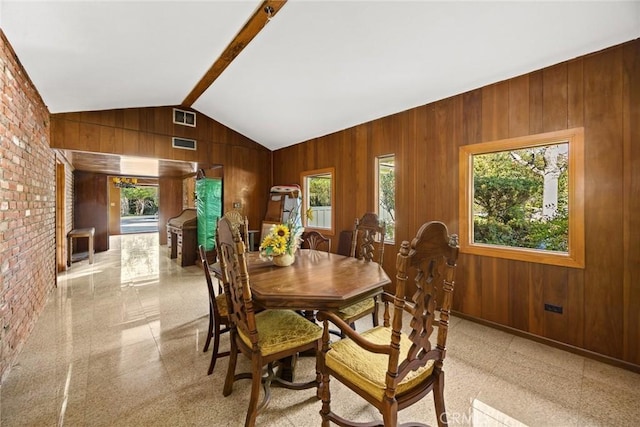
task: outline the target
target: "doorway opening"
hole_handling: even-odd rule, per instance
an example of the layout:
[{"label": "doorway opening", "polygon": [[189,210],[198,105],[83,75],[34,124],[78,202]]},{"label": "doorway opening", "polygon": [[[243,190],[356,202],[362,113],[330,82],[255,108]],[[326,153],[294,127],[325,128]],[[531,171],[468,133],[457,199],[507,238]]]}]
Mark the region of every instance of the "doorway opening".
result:
[{"label": "doorway opening", "polygon": [[154,185],[146,180],[143,182],[134,178],[126,178],[122,177],[116,185],[119,189],[120,211],[120,234],[149,233],[159,232],[158,223],[158,213],[159,207],[157,183]]}]

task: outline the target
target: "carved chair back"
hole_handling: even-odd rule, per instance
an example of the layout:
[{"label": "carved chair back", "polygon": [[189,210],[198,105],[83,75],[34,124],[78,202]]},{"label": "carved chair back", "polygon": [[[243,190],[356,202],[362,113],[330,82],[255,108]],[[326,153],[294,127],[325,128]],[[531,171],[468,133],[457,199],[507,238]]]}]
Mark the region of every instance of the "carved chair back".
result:
[{"label": "carved chair back", "polygon": [[331,245],[331,239],[324,236],[318,231],[304,231],[301,237],[302,239],[301,248],[305,249],[320,250],[323,246],[325,251],[330,253]]},{"label": "carved chair back", "polygon": [[227,218],[230,222],[233,228],[237,230],[242,238],[245,245],[245,250],[249,250],[249,241],[248,243],[249,236],[248,221],[247,217],[242,215],[239,211],[235,210],[230,210],[225,213],[223,217]]},{"label": "carved chair back", "polygon": [[379,220],[377,214],[370,212],[364,214],[361,219],[356,219],[354,231],[352,237],[351,252],[351,256],[368,261],[374,261],[382,265],[384,257],[384,241],[386,233],[385,222]]},{"label": "carved chair back", "polygon": [[[445,355],[449,316],[452,300],[456,264],[458,256],[458,235],[449,235],[445,224],[434,221],[422,225],[412,242],[403,241],[397,257],[396,290],[395,296],[384,295],[385,302],[384,325],[389,327],[389,302],[393,303],[391,354],[389,358],[386,393],[390,395],[396,389],[396,385],[411,371],[423,366],[430,360],[434,360],[434,372],[440,371]],[[403,320],[403,312],[409,313],[411,319],[410,323],[411,331],[408,336],[412,343],[406,359],[398,360],[400,351],[399,346]],[[438,325],[438,332],[435,349],[429,340],[434,328],[435,313],[437,306],[436,295],[442,295]],[[412,295],[405,295],[407,283],[411,274],[418,290]]]},{"label": "carved chair back", "polygon": [[248,275],[244,242],[241,239],[238,231],[225,216],[218,221],[216,241],[218,246],[218,255],[227,299],[229,315],[232,326],[232,334],[234,328],[240,331],[250,339],[254,350],[257,350],[258,335],[256,325],[255,315]]}]

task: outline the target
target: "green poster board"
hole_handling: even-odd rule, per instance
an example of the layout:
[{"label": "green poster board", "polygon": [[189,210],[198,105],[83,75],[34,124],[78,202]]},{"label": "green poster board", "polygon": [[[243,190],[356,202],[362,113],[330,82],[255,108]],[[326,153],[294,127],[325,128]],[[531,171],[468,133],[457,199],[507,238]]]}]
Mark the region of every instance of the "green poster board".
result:
[{"label": "green poster board", "polygon": [[203,246],[207,252],[215,249],[215,233],[218,220],[222,213],[222,180],[218,178],[204,178],[196,180],[196,197],[198,244]]}]

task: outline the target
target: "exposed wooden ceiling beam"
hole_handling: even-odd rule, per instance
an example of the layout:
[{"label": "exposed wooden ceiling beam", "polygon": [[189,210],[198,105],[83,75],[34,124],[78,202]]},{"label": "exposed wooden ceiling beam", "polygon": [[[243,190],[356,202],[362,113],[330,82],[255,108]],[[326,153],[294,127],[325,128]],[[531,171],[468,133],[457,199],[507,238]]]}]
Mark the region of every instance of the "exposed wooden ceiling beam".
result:
[{"label": "exposed wooden ceiling beam", "polygon": [[283,7],[287,0],[265,0],[249,19],[219,57],[182,102],[182,106],[189,107],[199,98],[222,73],[228,66],[253,39],[277,13]]}]

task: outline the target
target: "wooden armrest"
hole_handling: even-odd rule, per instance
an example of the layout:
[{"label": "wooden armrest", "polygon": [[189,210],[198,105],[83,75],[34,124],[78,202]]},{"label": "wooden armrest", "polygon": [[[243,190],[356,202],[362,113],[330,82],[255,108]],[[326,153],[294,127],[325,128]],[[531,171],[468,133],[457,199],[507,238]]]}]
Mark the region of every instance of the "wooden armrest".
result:
[{"label": "wooden armrest", "polygon": [[324,329],[328,330],[328,321],[332,322],[335,326],[339,328],[344,335],[352,340],[358,345],[368,351],[375,353],[390,354],[392,348],[388,345],[375,344],[365,339],[347,323],[333,312],[323,311],[319,311],[316,315],[317,320],[323,321]]}]

